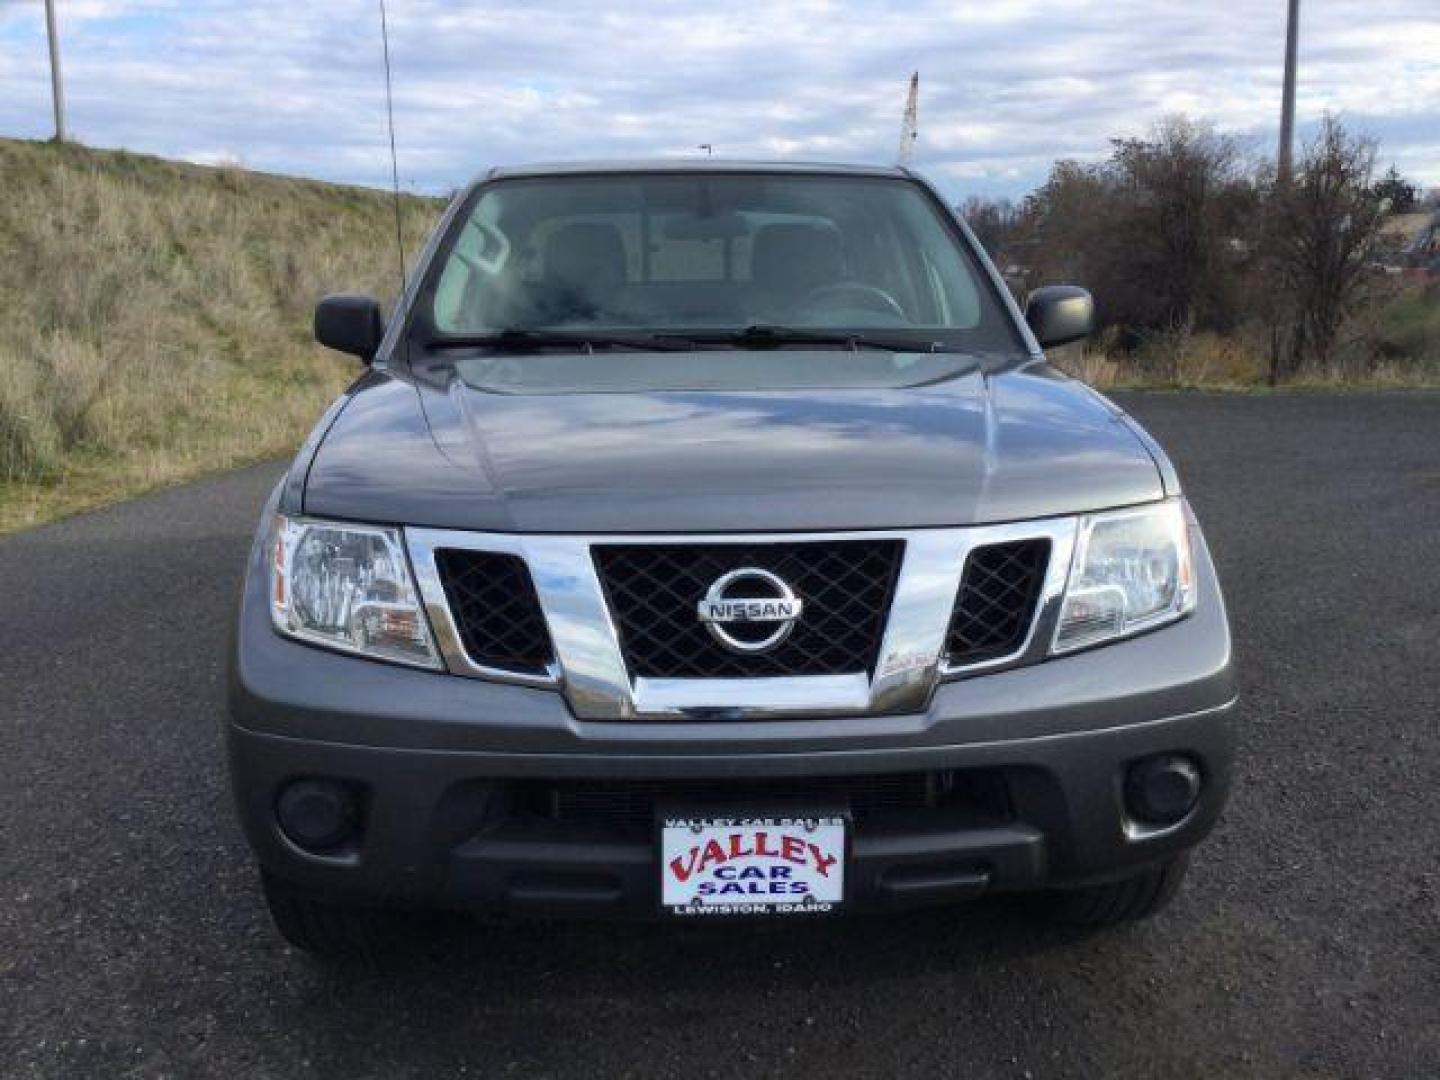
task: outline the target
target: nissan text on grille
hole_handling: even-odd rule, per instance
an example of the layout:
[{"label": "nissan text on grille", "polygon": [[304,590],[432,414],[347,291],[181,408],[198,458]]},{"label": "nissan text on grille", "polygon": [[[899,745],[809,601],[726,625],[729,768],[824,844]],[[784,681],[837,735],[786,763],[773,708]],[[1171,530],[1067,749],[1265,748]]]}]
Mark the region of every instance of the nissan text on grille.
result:
[{"label": "nissan text on grille", "polygon": [[1066,922],[1109,923],[1151,916],[1169,903],[1227,798],[1236,694],[1227,617],[1207,545],[1165,451],[1114,403],[1048,364],[1044,350],[1083,338],[1092,328],[1092,298],[1074,285],[1038,288],[1019,306],[964,224],[924,178],[906,168],[758,164],[712,160],[493,168],[452,197],[393,311],[351,293],[322,299],[313,319],[317,340],[364,362],[356,381],[325,414],[264,507],[249,560],[232,660],[229,737],[234,793],[277,929],[293,946],[334,957],[366,949],[410,909],[443,908],[489,916],[692,920],[816,919],[1029,893],[1026,910]]}]

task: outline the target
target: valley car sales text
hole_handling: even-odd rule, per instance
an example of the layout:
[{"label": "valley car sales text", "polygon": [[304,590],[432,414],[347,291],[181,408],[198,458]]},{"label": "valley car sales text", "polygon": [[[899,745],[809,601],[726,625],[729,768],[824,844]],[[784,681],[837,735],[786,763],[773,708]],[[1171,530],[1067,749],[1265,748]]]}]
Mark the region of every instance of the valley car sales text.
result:
[{"label": "valley car sales text", "polygon": [[[814,874],[828,879],[840,859],[805,837],[806,820],[769,822],[778,827],[777,831],[736,831],[692,845],[688,851],[671,859],[665,870],[677,884],[684,884],[699,876],[709,878],[695,884],[694,897],[699,903],[675,909],[679,913],[701,914],[708,912],[744,913],[748,901],[767,900],[765,910],[773,912],[779,908],[820,912],[832,908],[831,903],[817,904],[809,881],[804,879]],[[683,819],[666,819],[667,828],[686,827],[691,823]],[[794,897],[794,905],[776,902],[780,897]]]}]

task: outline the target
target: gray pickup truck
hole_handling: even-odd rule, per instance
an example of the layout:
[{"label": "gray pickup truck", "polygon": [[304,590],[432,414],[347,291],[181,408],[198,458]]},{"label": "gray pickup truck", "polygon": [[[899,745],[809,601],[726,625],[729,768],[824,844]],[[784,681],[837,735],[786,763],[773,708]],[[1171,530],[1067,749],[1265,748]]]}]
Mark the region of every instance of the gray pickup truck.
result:
[{"label": "gray pickup truck", "polygon": [[329,296],[315,311],[317,339],[369,366],[321,420],[264,508],[243,591],[230,686],[229,746],[235,796],[278,930],[295,946],[329,955],[368,947],[395,908],[436,907],[510,917],[802,918],[1019,893],[1048,916],[1095,924],[1147,916],[1169,900],[1227,797],[1232,752],[1227,720],[1236,700],[1227,617],[1206,544],[1165,453],[1123,410],[1048,365],[1041,349],[1085,337],[1094,315],[1085,291],[1060,285],[1034,291],[1022,314],[964,224],[926,182],[905,169],[705,162],[497,168],[454,196],[388,322],[369,297]]}]

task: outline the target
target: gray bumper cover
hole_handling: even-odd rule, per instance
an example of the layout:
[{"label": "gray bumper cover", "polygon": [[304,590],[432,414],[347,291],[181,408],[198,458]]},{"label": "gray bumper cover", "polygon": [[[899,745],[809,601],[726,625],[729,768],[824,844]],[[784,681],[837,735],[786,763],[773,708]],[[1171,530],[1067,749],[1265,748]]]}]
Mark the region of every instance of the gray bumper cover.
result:
[{"label": "gray bumper cover", "polygon": [[[241,817],[262,866],[317,891],[408,903],[432,903],[514,913],[644,914],[656,911],[657,876],[652,845],[560,830],[482,829],[484,784],[530,778],[776,778],[951,769],[995,769],[1004,776],[1016,809],[1012,820],[980,824],[938,818],[915,830],[855,832],[847,900],[853,908],[955,898],[988,889],[1024,889],[1103,878],[1191,847],[1211,829],[1228,791],[1232,745],[1227,721],[1235,696],[1228,626],[1204,546],[1197,552],[1201,601],[1192,617],[1135,639],[1034,665],[941,684],[922,714],[767,721],[602,722],[577,720],[556,691],[495,684],[353,658],[284,640],[269,627],[262,573],[249,575],[231,678],[231,764]],[[366,791],[366,832],[359,856],[342,861],[308,855],[287,842],[274,824],[274,798],[284,781],[314,775],[351,780]],[[1199,760],[1207,782],[1199,806],[1180,824],[1163,830],[1139,830],[1124,816],[1120,792],[1126,763],[1156,752],[1186,752]]]}]

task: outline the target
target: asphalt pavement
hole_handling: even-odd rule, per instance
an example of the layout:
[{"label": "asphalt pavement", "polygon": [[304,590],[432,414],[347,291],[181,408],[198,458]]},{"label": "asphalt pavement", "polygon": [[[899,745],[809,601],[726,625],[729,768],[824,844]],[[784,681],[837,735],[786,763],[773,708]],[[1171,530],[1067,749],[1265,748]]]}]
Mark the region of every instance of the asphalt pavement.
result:
[{"label": "asphalt pavement", "polygon": [[956,1075],[978,1077],[1429,1077],[1440,1073],[1440,394],[1297,396],[1125,395],[1122,400],[1172,452],[1214,549],[1236,628],[1243,697],[1237,789],[1219,830],[1197,856],[1186,888],[1167,914],[1137,926],[1092,934],[1035,928],[1000,900],[886,920],[734,926],[428,925],[374,968],[321,966],[288,949],[271,930],[228,798],[222,744],[224,658],[236,581],[259,507],[280,466],[241,471],[0,540],[0,1077],[427,1077],[517,1075]]}]

